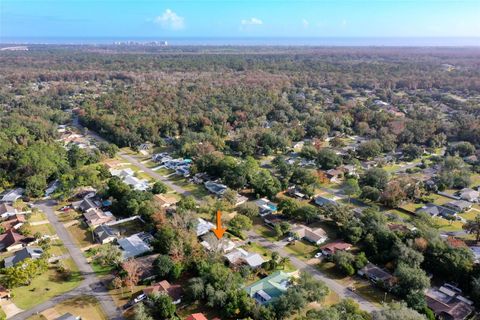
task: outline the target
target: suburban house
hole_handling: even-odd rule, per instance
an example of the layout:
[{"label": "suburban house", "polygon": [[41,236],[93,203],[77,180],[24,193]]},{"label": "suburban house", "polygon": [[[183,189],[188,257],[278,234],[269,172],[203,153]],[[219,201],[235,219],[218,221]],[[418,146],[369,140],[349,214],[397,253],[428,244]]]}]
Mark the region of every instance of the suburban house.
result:
[{"label": "suburban house", "polygon": [[462,200],[464,200],[472,202],[478,202],[480,197],[480,193],[479,192],[469,188],[465,188],[460,191],[460,195],[459,195]]},{"label": "suburban house", "polygon": [[196,222],[195,228],[197,236],[199,237],[206,234],[212,230],[215,226],[214,224],[205,220],[201,218],[198,218]]},{"label": "suburban house", "polygon": [[118,236],[118,232],[109,226],[105,224],[103,224],[96,227],[93,232],[94,232],[94,237],[102,244],[108,243],[112,242],[116,240]]},{"label": "suburban house", "polygon": [[2,218],[6,218],[10,216],[16,215],[18,213],[16,209],[12,206],[6,203],[1,203],[0,206],[0,217]]},{"label": "suburban house", "polygon": [[142,232],[125,238],[119,239],[117,241],[119,245],[122,250],[123,259],[133,258],[141,255],[152,250],[149,244],[150,239],[151,240],[152,236],[148,234]]},{"label": "suburban house", "polygon": [[209,320],[201,313],[194,313],[196,314],[192,314],[187,317],[186,320]]},{"label": "suburban house", "polygon": [[444,207],[454,210],[458,212],[465,212],[471,209],[473,205],[472,203],[464,200],[456,200],[454,201],[453,201],[443,204]]},{"label": "suburban house", "polygon": [[216,182],[210,181],[206,181],[204,184],[205,188],[211,193],[215,194],[217,196],[223,196],[228,187],[227,186]]},{"label": "suburban house", "polygon": [[190,175],[190,166],[180,166],[175,169],[175,173],[178,175],[185,177],[189,177]]},{"label": "suburban house", "polygon": [[179,201],[174,195],[168,194],[158,194],[154,195],[153,199],[160,207],[165,208],[170,207],[174,205]]},{"label": "suburban house", "polygon": [[200,244],[206,249],[209,251],[212,251],[224,253],[228,252],[234,249],[236,245],[234,242],[227,238],[218,239],[213,233],[210,232],[202,236],[202,240]]},{"label": "suburban house", "polygon": [[78,206],[78,207],[81,211],[85,212],[91,209],[97,209],[101,207],[102,205],[101,200],[97,198],[94,196],[90,197],[86,197],[82,200]]},{"label": "suburban house", "polygon": [[335,183],[339,183],[340,181],[340,179],[342,179],[344,175],[344,173],[342,170],[338,169],[330,169],[326,171],[325,170],[325,175],[329,180],[331,182]]},{"label": "suburban house", "polygon": [[229,261],[230,265],[247,265],[252,268],[256,268],[261,266],[265,261],[260,254],[256,253],[250,253],[245,250],[240,248],[236,248],[229,253],[223,256]]},{"label": "suburban house", "polygon": [[348,243],[341,241],[335,241],[320,247],[323,256],[330,256],[334,254],[338,251],[347,251],[351,249],[352,245]]},{"label": "suburban house", "polygon": [[141,281],[147,281],[151,279],[155,278],[156,274],[154,268],[154,263],[156,259],[161,255],[159,254],[151,254],[153,255],[148,255],[139,257],[135,259],[136,262],[138,267],[137,272],[138,276]]},{"label": "suburban house", "polygon": [[304,239],[314,244],[320,244],[324,242],[328,239],[328,237],[325,231],[321,228],[317,228],[313,229],[303,225],[296,225],[291,229],[290,233],[295,236],[297,236],[301,239]]},{"label": "suburban house", "polygon": [[0,235],[0,250],[3,251],[3,250],[8,251],[15,251],[20,249],[27,244],[33,240],[32,238],[28,238],[18,233],[13,229],[11,229]]},{"label": "suburban house", "polygon": [[426,213],[431,216],[434,217],[440,216],[445,218],[449,218],[454,217],[457,215],[457,211],[438,205],[431,203],[429,203],[424,206],[423,207],[416,210],[417,213],[422,212]]},{"label": "suburban house", "polygon": [[371,263],[368,263],[368,264],[357,272],[359,275],[364,277],[375,283],[382,282],[380,283],[388,284],[391,279],[392,279],[392,275],[386,271]]},{"label": "suburban house", "polygon": [[17,230],[26,222],[26,218],[25,215],[17,215],[19,214],[10,216],[5,220],[0,223],[4,230],[8,230],[13,229]]},{"label": "suburban house", "polygon": [[271,227],[274,228],[276,224],[277,225],[287,220],[285,218],[282,214],[269,214],[264,216],[263,215],[263,220],[266,225]]},{"label": "suburban house", "polygon": [[143,293],[147,295],[158,293],[156,294],[166,294],[170,296],[171,297],[174,304],[180,304],[183,293],[183,290],[181,286],[177,284],[178,285],[172,285],[166,280],[164,280],[143,289]]},{"label": "suburban house", "polygon": [[88,226],[93,227],[95,227],[106,223],[115,221],[116,219],[111,212],[106,211],[102,211],[102,210],[98,208],[93,208],[95,209],[90,209],[83,213],[85,219]]},{"label": "suburban house", "polygon": [[137,177],[133,176],[128,176],[123,179],[123,182],[130,186],[134,189],[140,191],[146,191],[149,187],[148,181],[143,179],[138,179]]},{"label": "suburban house", "polygon": [[291,196],[296,198],[303,199],[307,199],[309,198],[306,194],[302,193],[300,189],[296,186],[294,186],[296,185],[288,187],[288,188],[286,193]]},{"label": "suburban house", "polygon": [[6,258],[4,260],[4,264],[5,268],[11,267],[22,261],[29,258],[32,259],[37,259],[41,257],[43,253],[43,249],[36,247],[24,247],[24,248],[14,253],[14,255]]},{"label": "suburban house", "polygon": [[262,198],[255,201],[255,203],[259,209],[259,215],[263,217],[267,215],[272,214],[277,211],[277,205],[266,198]]},{"label": "suburban house", "polygon": [[0,202],[7,202],[12,203],[16,201],[23,196],[24,192],[24,189],[20,188],[15,188],[17,189],[8,190],[0,194]]},{"label": "suburban house", "polygon": [[133,176],[134,175],[134,171],[130,168],[125,168],[121,169],[111,169],[110,172],[113,176],[116,176],[122,179],[123,179],[129,176]]},{"label": "suburban house", "polygon": [[314,197],[315,204],[319,206],[330,205],[337,205],[337,201],[336,203],[335,199],[332,199],[319,195],[318,195]]},{"label": "suburban house", "polygon": [[480,264],[480,246],[471,246],[473,247],[469,247],[472,252],[474,257],[474,261],[476,264]]},{"label": "suburban house", "polygon": [[266,304],[283,295],[292,284],[291,278],[296,274],[295,272],[289,273],[282,271],[277,271],[266,277],[244,288],[250,297],[255,299],[259,304]]},{"label": "suburban house", "polygon": [[447,284],[437,288],[431,288],[426,292],[425,296],[428,307],[434,312],[435,316],[441,319],[456,320],[466,320],[472,313],[474,311],[473,302],[467,299],[461,295],[462,291],[455,287]]}]

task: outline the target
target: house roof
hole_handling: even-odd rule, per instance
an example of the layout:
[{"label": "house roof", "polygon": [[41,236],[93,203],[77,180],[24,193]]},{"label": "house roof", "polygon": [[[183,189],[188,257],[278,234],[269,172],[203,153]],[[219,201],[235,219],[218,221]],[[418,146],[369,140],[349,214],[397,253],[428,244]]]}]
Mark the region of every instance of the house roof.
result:
[{"label": "house roof", "polygon": [[95,228],[94,232],[98,239],[103,242],[105,240],[111,237],[116,237],[117,234],[115,232],[110,226],[103,224]]},{"label": "house roof", "polygon": [[393,276],[391,274],[375,265],[371,263],[368,263],[365,267],[361,269],[361,272],[370,277],[373,277],[380,280],[385,281],[389,280]]},{"label": "house roof", "polygon": [[465,248],[467,247],[466,243],[462,240],[454,237],[453,236],[449,236],[446,240],[446,242],[449,246],[454,248],[465,247]]},{"label": "house roof", "polygon": [[[290,279],[291,279],[294,273],[287,273],[283,271],[278,271],[244,288],[250,297],[254,297],[257,292],[261,291],[262,294],[265,293],[272,299],[276,298],[283,294],[287,290],[291,283]],[[265,300],[270,300],[269,298]]]},{"label": "house roof", "polygon": [[24,192],[24,189],[20,188],[15,189],[9,190],[4,192],[0,195],[1,197],[0,201],[3,202],[14,202],[22,196]]},{"label": "house roof", "polygon": [[125,260],[131,257],[135,257],[140,255],[151,250],[150,246],[137,234],[135,234],[129,237],[120,239],[117,240],[119,244],[123,251],[123,256]]},{"label": "house roof", "polygon": [[4,259],[4,264],[6,268],[11,267],[20,262],[28,258],[35,259],[36,259],[40,258],[43,253],[43,249],[36,247],[25,247],[20,250],[16,252],[13,256],[8,257]]},{"label": "house roof", "polygon": [[167,280],[163,280],[148,287],[142,290],[146,294],[161,293],[165,293],[169,295],[172,299],[174,301],[180,300],[183,294],[183,290],[181,286],[177,284],[178,285],[171,285]]},{"label": "house roof", "polygon": [[206,181],[204,184],[208,191],[218,195],[223,195],[227,189],[227,186],[222,184],[211,181]]},{"label": "house roof", "polygon": [[6,232],[5,233],[0,235],[0,242],[3,246],[5,248],[10,247],[10,246],[18,243],[23,242],[27,239],[26,237],[18,233],[12,229],[11,229]]},{"label": "house roof", "polygon": [[322,250],[325,250],[330,252],[333,254],[338,250],[347,250],[351,248],[352,246],[351,244],[341,241],[336,241],[329,243],[319,248]]},{"label": "house roof", "polygon": [[12,206],[6,203],[1,203],[0,206],[0,215],[6,213],[11,213],[16,212],[16,209]]},{"label": "house roof", "polygon": [[198,218],[196,222],[196,226],[195,227],[197,236],[201,236],[209,232],[210,232],[211,229],[215,228],[215,225],[212,223],[205,220],[201,218]]},{"label": "house roof", "polygon": [[75,316],[70,313],[66,313],[61,316],[54,319],[56,320],[77,320],[80,318]]},{"label": "house roof", "polygon": [[417,209],[417,212],[424,212],[432,216],[438,216],[436,215],[444,216],[448,216],[455,215],[457,212],[454,210],[441,206],[431,203],[427,204],[421,208]]},{"label": "house roof", "polygon": [[456,200],[447,203],[443,205],[445,206],[449,206],[458,208],[461,210],[463,210],[468,209],[472,207],[472,203],[469,202],[464,200]]},{"label": "house roof", "polygon": [[8,219],[0,223],[0,225],[5,229],[3,230],[8,230],[14,228],[14,229],[18,229],[22,224],[26,222],[26,220],[25,215],[21,215],[15,214],[16,215],[9,216]]},{"label": "house roof", "polygon": [[321,228],[317,228],[313,229],[303,225],[298,225],[291,229],[292,234],[293,233],[294,233],[298,234],[300,238],[306,238],[311,241],[316,242],[317,242],[327,237],[327,233]]},{"label": "house roof", "polygon": [[116,220],[112,213],[107,211],[105,212],[100,209],[96,208],[92,209],[90,209],[83,214],[88,224],[95,225],[97,225]]},{"label": "house roof", "polygon": [[166,194],[157,194],[154,196],[154,200],[159,204],[162,206],[168,206],[176,204],[179,201],[175,196]]},{"label": "house roof", "polygon": [[135,259],[135,260],[138,266],[138,272],[140,279],[147,279],[155,275],[154,267],[154,263],[160,254],[153,254],[151,255],[144,256],[136,258]]},{"label": "house roof", "polygon": [[201,313],[194,313],[196,314],[192,314],[187,317],[186,320],[209,320]]},{"label": "house roof", "polygon": [[467,318],[473,311],[473,309],[459,293],[449,290],[443,287],[439,288],[430,288],[425,295],[427,304],[430,309],[438,316],[443,316],[448,315],[448,318],[454,320],[463,320]]},{"label": "house roof", "polygon": [[265,262],[263,258],[257,253],[250,253],[245,250],[240,248],[236,248],[229,253],[224,255],[224,256],[231,264],[245,263],[251,267],[254,268],[260,266]]}]

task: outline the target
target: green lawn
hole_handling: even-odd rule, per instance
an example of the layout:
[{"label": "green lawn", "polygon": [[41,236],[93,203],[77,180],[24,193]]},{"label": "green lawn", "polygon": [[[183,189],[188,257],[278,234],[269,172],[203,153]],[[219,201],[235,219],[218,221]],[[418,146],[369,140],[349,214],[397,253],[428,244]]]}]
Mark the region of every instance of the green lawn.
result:
[{"label": "green lawn", "polygon": [[55,311],[62,315],[68,312],[83,319],[94,320],[106,320],[107,318],[102,309],[98,301],[95,297],[86,295],[67,300],[59,304],[54,307]]},{"label": "green lawn", "polygon": [[70,233],[75,243],[78,247],[83,248],[91,245],[94,244],[93,237],[92,239],[92,234],[87,228],[84,223],[79,223],[68,227],[67,229]]},{"label": "green lawn", "polygon": [[45,214],[43,212],[39,211],[35,211],[30,214],[28,220],[30,223],[33,222],[37,222],[45,220],[47,220],[47,218]]},{"label": "green lawn", "polygon": [[46,272],[34,279],[30,285],[16,288],[12,290],[13,301],[19,308],[27,310],[38,304],[42,303],[56,296],[73,289],[79,285],[82,279],[74,262],[70,258],[62,261],[72,270],[73,274],[72,278],[67,281],[62,280],[59,274],[54,267],[49,268]]},{"label": "green lawn", "polygon": [[32,226],[32,224],[29,228],[31,232],[32,236],[33,235],[38,232],[43,235],[54,235],[55,233],[55,231],[52,225],[50,224],[40,224],[42,225]]},{"label": "green lawn", "polygon": [[312,258],[315,253],[318,249],[318,247],[306,241],[302,240],[298,240],[291,244],[286,245],[284,248],[286,251],[292,254],[297,258],[301,259],[302,260],[308,260]]}]

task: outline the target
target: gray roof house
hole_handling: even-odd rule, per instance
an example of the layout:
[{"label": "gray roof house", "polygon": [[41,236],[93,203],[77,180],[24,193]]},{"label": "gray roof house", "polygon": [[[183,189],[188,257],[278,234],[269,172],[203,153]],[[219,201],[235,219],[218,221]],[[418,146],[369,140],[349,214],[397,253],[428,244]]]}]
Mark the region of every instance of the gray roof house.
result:
[{"label": "gray roof house", "polygon": [[18,251],[12,256],[5,258],[4,263],[4,264],[6,268],[11,267],[20,262],[28,258],[33,259],[37,259],[41,257],[43,253],[43,249],[36,247],[24,247],[24,248]]},{"label": "gray roof house", "polygon": [[443,206],[456,211],[459,212],[463,212],[467,211],[471,209],[473,205],[472,203],[464,200],[457,200],[453,201],[443,204]]},{"label": "gray roof house", "polygon": [[123,252],[122,253],[124,259],[136,257],[141,255],[147,252],[151,251],[151,248],[148,243],[147,243],[143,233],[135,234],[129,237],[118,239],[117,241],[121,248]]},{"label": "gray roof house", "polygon": [[25,190],[21,188],[18,188],[10,190],[4,192],[0,194],[0,202],[14,202],[23,196],[24,191]]},{"label": "gray roof house", "polygon": [[227,186],[222,184],[211,181],[208,181],[204,183],[205,188],[210,192],[218,196],[222,196],[225,192],[227,190]]},{"label": "gray roof house", "polygon": [[363,276],[367,278],[373,282],[376,283],[380,281],[384,283],[387,283],[392,277],[392,275],[386,271],[371,263],[368,263],[364,268],[360,269],[357,273],[361,276]]},{"label": "gray roof house", "polygon": [[72,315],[71,313],[66,313],[61,316],[54,319],[56,320],[81,320],[81,317]]},{"label": "gray roof house", "polygon": [[95,237],[99,242],[103,244],[112,242],[116,240],[118,235],[118,231],[117,233],[113,228],[105,224],[103,224],[98,226],[98,227],[94,229],[94,233]]},{"label": "gray roof house", "polygon": [[323,196],[317,195],[314,199],[316,205],[321,206],[327,205],[328,204],[333,205],[337,205],[337,202],[333,199],[328,198]]},{"label": "gray roof house", "polygon": [[421,212],[423,212],[428,214],[433,217],[440,216],[446,218],[454,216],[456,216],[457,212],[457,211],[450,209],[446,207],[437,205],[432,203],[427,204],[421,208],[417,209],[416,213]]}]

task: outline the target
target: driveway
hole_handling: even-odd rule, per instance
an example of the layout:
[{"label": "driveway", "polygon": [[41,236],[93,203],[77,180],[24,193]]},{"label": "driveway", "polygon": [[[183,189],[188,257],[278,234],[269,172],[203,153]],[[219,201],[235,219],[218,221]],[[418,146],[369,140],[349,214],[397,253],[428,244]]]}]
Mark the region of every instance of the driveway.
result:
[{"label": "driveway", "polygon": [[45,310],[53,307],[62,301],[82,295],[86,295],[95,296],[99,302],[104,312],[108,319],[113,319],[118,320],[123,319],[121,310],[117,307],[104,284],[100,280],[97,276],[81,251],[74,243],[69,233],[63,224],[59,220],[53,209],[55,203],[52,199],[38,202],[34,205],[45,213],[50,223],[54,228],[58,236],[62,241],[79,270],[84,279],[80,286],[68,292],[53,298],[26,311],[23,311],[9,319],[22,320],[39,313]]},{"label": "driveway", "polygon": [[283,244],[278,245],[271,242],[252,231],[248,232],[249,240],[258,244],[270,250],[278,252],[279,255],[283,257],[288,257],[295,268],[310,274],[316,279],[323,282],[342,299],[347,298],[351,298],[357,302],[362,310],[369,312],[381,309],[380,308],[359,295],[351,291],[345,286],[329,278],[319,270],[312,266],[297,258],[293,255],[285,251]]},{"label": "driveway", "polygon": [[4,312],[7,318],[13,317],[15,315],[22,312],[23,310],[16,306],[11,300],[7,299],[1,299],[0,302],[0,306],[1,308]]}]

